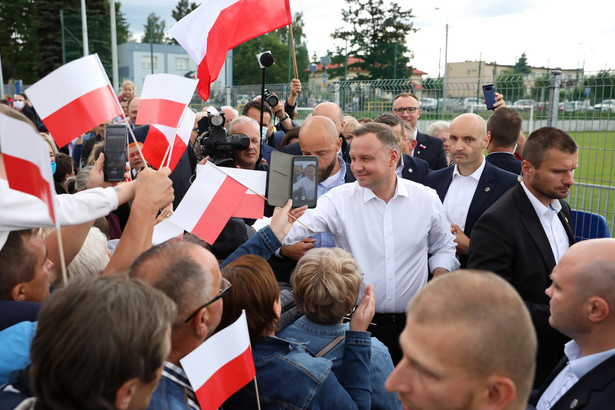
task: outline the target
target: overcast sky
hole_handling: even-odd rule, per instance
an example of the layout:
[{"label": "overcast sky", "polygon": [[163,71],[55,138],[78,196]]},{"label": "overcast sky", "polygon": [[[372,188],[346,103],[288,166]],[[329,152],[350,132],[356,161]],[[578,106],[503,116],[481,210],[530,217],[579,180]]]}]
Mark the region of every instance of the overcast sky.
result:
[{"label": "overcast sky", "polygon": [[[441,0],[417,2],[399,0],[399,4],[413,9],[413,23],[420,31],[408,35],[407,42],[410,50],[414,51],[413,66],[428,73],[429,77],[437,77],[439,65],[444,72],[445,27],[447,22],[449,26],[448,47],[448,62],[482,59],[484,61],[513,65],[522,53],[526,53],[530,65],[574,69],[585,66],[586,71],[615,68],[615,54],[612,50],[615,43],[615,21],[612,17],[612,9],[608,2],[596,0],[506,0]],[[338,27],[342,27],[341,10],[347,6],[344,0],[290,0],[292,12],[303,11],[310,57],[315,52],[320,56],[325,54],[328,46],[333,50],[330,34]],[[167,22],[167,29],[175,22],[171,15],[177,0],[124,0],[121,5],[133,32],[141,35],[148,13],[155,12]]]}]

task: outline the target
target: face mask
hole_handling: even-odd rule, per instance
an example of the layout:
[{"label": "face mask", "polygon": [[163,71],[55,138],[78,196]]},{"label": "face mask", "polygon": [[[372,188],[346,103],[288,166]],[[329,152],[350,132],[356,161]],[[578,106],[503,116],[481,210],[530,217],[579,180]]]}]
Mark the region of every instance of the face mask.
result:
[{"label": "face mask", "polygon": [[267,138],[267,128],[263,127],[261,133],[261,137],[262,141],[265,141]]},{"label": "face mask", "polygon": [[15,102],[14,100],[14,108],[20,110],[24,107],[25,103],[25,102],[20,100],[16,100]]},{"label": "face mask", "polygon": [[55,162],[51,162],[51,166],[52,174],[55,174],[57,166],[56,162],[54,161]]}]

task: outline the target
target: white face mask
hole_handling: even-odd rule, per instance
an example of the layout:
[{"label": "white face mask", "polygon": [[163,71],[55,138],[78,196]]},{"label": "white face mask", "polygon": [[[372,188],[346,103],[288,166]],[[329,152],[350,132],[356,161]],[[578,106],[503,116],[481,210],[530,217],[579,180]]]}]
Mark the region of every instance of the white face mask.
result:
[{"label": "white face mask", "polygon": [[13,105],[15,106],[13,107],[19,110],[20,110],[24,107],[25,103],[24,101],[20,100],[15,100]]},{"label": "white face mask", "polygon": [[264,141],[267,139],[267,129],[266,127],[262,127],[261,136],[261,140]]}]

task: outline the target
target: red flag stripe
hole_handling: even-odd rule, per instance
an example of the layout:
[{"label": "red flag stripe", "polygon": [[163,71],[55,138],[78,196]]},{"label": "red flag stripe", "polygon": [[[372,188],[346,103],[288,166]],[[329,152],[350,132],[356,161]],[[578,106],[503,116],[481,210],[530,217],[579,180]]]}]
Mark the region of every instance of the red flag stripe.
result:
[{"label": "red flag stripe", "polygon": [[78,136],[90,130],[94,127],[117,116],[121,115],[120,108],[117,102],[116,97],[109,86],[105,86],[96,89],[85,94],[74,100],[43,119],[43,122],[60,148],[64,146]]},{"label": "red flag stripe", "polygon": [[16,190],[30,194],[39,198],[45,203],[49,210],[49,213],[53,223],[55,223],[55,216],[53,210],[53,201],[50,183],[42,177],[40,169],[35,163],[10,155],[3,153],[4,164],[10,188]]},{"label": "red flag stripe", "polygon": [[137,120],[137,124],[159,124],[174,128],[177,127],[186,106],[186,104],[174,101],[163,99],[141,99],[138,112]]},{"label": "red flag stripe", "polygon": [[204,212],[195,225],[191,232],[209,244],[213,244],[226,224],[244,195],[245,191],[245,187],[241,184],[230,177],[226,177],[213,197]]},{"label": "red flag stripe", "polygon": [[232,216],[235,217],[243,218],[262,219],[264,216],[264,200],[260,197],[256,195],[252,194],[246,193],[237,207],[235,211]]},{"label": "red flag stripe", "polygon": [[148,163],[157,168],[159,167],[169,144],[167,139],[163,132],[162,132],[154,126],[150,125],[149,130],[142,149],[143,156]]},{"label": "red flag stripe", "polygon": [[252,356],[251,348],[249,346],[244,352],[223,366],[215,373],[199,388],[195,392],[198,400],[203,410],[214,410],[219,408],[230,396],[250,382],[255,376],[255,369]]},{"label": "red flag stripe", "polygon": [[175,138],[174,144],[172,148],[172,152],[170,152],[171,157],[169,165],[169,168],[173,171],[177,165],[185,151],[187,147],[183,141],[178,135]]}]

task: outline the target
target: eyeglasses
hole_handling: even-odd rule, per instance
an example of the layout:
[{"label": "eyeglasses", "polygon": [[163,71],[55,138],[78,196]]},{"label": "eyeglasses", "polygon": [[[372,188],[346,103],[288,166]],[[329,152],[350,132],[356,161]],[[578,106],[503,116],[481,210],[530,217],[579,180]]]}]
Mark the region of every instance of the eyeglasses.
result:
[{"label": "eyeglasses", "polygon": [[200,310],[212,304],[229,293],[231,288],[231,284],[226,278],[222,278],[220,286],[220,290],[218,295],[212,299],[195,310],[183,323],[188,323]]},{"label": "eyeglasses", "polygon": [[404,113],[404,111],[406,111],[410,113],[412,113],[420,109],[420,107],[400,107],[398,108],[393,108],[393,112],[400,114]]}]

